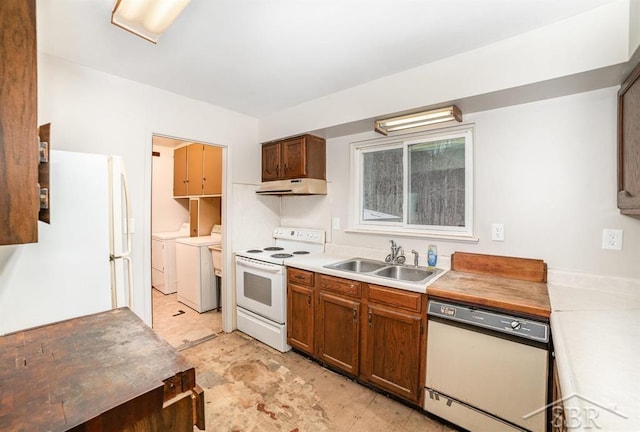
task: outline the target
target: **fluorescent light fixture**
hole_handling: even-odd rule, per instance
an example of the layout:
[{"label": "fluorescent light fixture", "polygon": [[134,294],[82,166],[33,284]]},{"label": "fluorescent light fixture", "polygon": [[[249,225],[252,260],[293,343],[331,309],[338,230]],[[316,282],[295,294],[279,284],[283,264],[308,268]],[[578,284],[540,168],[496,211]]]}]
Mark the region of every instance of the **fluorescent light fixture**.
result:
[{"label": "fluorescent light fixture", "polygon": [[187,5],[190,0],[117,0],[112,13],[111,23],[139,36],[153,43],[156,43],[161,34],[167,29]]},{"label": "fluorescent light fixture", "polygon": [[455,106],[449,106],[449,107],[426,111],[374,121],[374,130],[384,135],[388,135],[388,133],[402,130],[415,128],[454,120],[460,122],[462,121],[462,112]]}]

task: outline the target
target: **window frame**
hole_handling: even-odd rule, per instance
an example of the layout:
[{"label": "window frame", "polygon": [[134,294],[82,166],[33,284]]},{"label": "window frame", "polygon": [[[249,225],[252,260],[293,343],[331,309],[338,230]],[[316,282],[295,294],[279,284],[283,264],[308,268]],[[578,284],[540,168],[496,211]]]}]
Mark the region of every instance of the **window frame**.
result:
[{"label": "window frame", "polygon": [[[350,160],[351,164],[349,208],[350,215],[348,232],[361,233],[376,233],[415,237],[422,237],[477,242],[478,240],[474,235],[474,179],[473,170],[474,138],[475,124],[466,124],[452,127],[428,130],[411,134],[406,134],[355,142],[350,143]],[[408,223],[409,193],[409,146],[417,144],[457,137],[465,137],[465,227],[454,227],[427,225],[414,225]],[[363,197],[362,179],[364,168],[364,159],[362,155],[369,152],[385,150],[402,147],[403,151],[403,199],[402,222],[380,222],[363,220]]]}]

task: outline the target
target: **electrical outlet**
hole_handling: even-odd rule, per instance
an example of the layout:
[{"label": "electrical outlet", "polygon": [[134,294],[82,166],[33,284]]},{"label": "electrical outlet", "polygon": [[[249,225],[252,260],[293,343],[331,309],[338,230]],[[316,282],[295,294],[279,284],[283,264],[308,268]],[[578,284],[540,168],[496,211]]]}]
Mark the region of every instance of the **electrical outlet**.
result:
[{"label": "electrical outlet", "polygon": [[623,230],[615,229],[603,229],[602,236],[602,249],[617,250],[622,251],[623,234]]},{"label": "electrical outlet", "polygon": [[495,241],[504,241],[504,225],[502,224],[492,224],[492,231],[491,229],[492,235],[492,240]]}]

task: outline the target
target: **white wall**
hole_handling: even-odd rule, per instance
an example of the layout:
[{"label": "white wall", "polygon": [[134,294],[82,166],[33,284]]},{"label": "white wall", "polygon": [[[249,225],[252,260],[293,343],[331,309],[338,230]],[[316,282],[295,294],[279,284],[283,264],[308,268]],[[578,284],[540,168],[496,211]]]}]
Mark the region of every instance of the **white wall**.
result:
[{"label": "white wall", "polygon": [[[395,237],[407,252],[414,248],[421,252],[421,264],[426,264],[426,252],[428,244],[437,244],[440,255],[448,256],[455,251],[463,251],[544,259],[551,269],[634,278],[640,278],[640,220],[620,215],[616,205],[616,87],[596,91],[467,115],[464,122],[475,123],[475,234],[479,239],[478,244]],[[349,142],[380,137],[372,132],[327,140],[327,176],[330,183],[329,196],[312,198],[305,206],[300,205],[306,197],[283,198],[282,221],[301,222],[308,218],[318,225],[331,227],[330,217],[340,217],[342,229],[332,231],[332,244],[380,249],[380,259],[385,257],[391,236],[355,234],[345,232],[348,214],[349,168]],[[624,229],[624,249],[620,252],[601,249],[602,228]],[[490,239],[491,223],[504,223],[505,242],[495,242]]]},{"label": "white wall", "polygon": [[151,226],[152,233],[157,232],[177,231],[182,223],[189,223],[189,203],[188,199],[173,199],[173,148],[159,145],[153,145],[153,150],[161,155],[152,157],[152,194],[151,203],[152,207],[151,212],[152,215]]},{"label": "white wall", "polygon": [[[227,181],[258,182],[260,174],[260,153],[257,146],[258,120],[253,118],[97,71],[54,57],[42,54],[38,57],[38,123],[52,122],[51,145],[53,149],[121,155],[124,160],[130,183],[130,191],[135,229],[133,241],[134,285],[133,310],[150,324],[151,317],[150,239],[151,233],[151,145],[153,133],[227,146],[226,159],[230,161]],[[14,284],[0,286],[0,298],[10,298],[14,292],[21,290],[20,279],[23,275],[13,274]],[[27,246],[16,246],[18,253],[0,253],[0,272],[13,272],[14,268],[7,256],[20,256],[19,249]],[[231,224],[227,224],[228,233],[225,239],[228,247],[232,248],[233,230]],[[61,297],[48,306],[64,308],[66,299]],[[30,302],[42,301],[41,292],[32,292]],[[56,290],[56,281],[51,281],[51,285],[42,287],[43,291]],[[17,305],[28,315],[31,304]],[[232,192],[229,186],[227,199],[232,199]],[[6,304],[0,304],[0,318]],[[76,287],[76,289],[91,289],[91,287]]]},{"label": "white wall", "polygon": [[[450,101],[463,102],[465,98],[518,88],[534,83],[553,82],[557,78],[570,77],[591,89],[599,88],[599,78],[610,81],[608,85],[614,85],[615,81],[585,73],[602,71],[629,60],[629,26],[630,13],[629,0],[619,0],[562,21],[489,45],[385,77],[295,106],[270,115],[260,120],[260,142],[310,131],[320,130],[358,121],[445,103]],[[552,86],[534,95],[538,100],[549,96],[547,92],[565,91]]]}]

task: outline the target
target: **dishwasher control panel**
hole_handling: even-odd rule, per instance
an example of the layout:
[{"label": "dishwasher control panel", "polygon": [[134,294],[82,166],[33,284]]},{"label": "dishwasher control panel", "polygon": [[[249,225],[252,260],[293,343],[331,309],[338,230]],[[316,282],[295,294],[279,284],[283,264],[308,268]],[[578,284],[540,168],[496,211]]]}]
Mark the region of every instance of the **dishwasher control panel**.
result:
[{"label": "dishwasher control panel", "polygon": [[506,334],[544,343],[549,343],[549,325],[545,323],[505,314],[498,312],[467,306],[431,300],[428,305],[428,315],[437,317],[500,332]]}]

